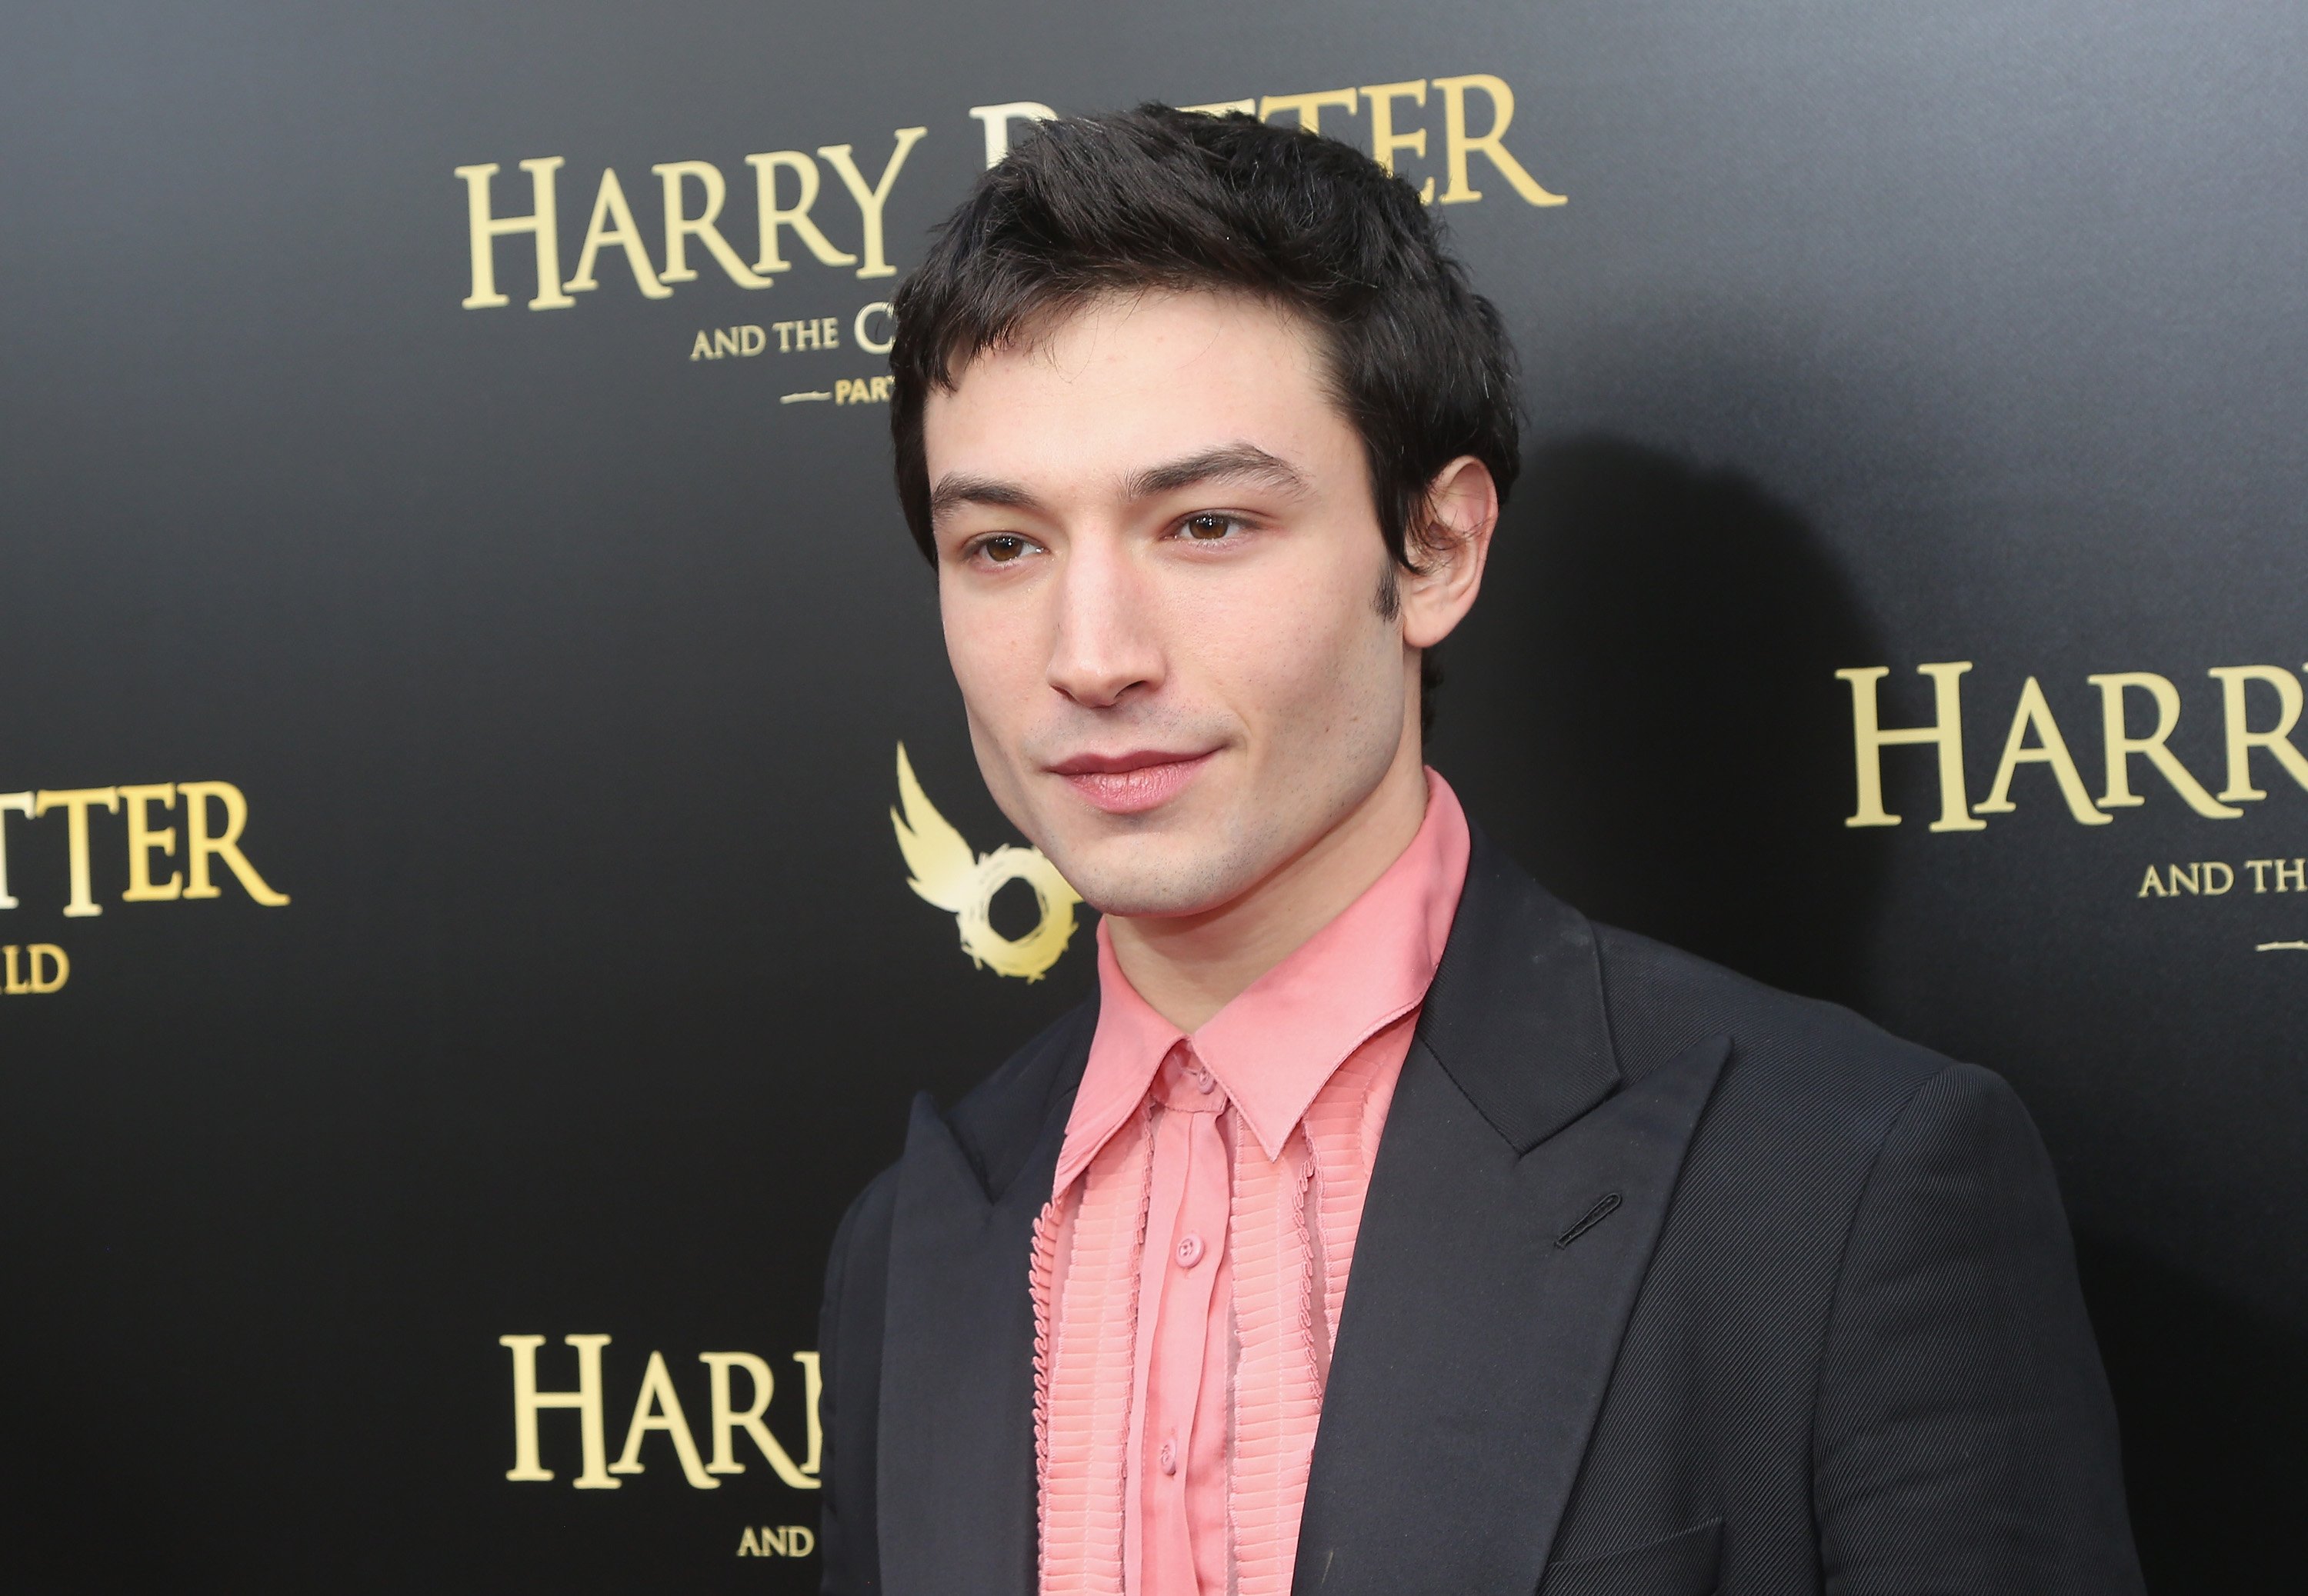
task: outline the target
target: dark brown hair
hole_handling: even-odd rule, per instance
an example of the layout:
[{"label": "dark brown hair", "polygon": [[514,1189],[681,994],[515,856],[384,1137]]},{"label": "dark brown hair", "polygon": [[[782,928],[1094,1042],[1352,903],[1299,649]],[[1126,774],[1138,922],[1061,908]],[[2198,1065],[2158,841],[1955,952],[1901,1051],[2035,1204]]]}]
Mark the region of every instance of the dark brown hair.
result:
[{"label": "dark brown hair", "polygon": [[1028,132],[938,230],[927,256],[893,295],[892,423],[898,489],[909,529],[934,559],[923,423],[926,401],[980,353],[1032,331],[1032,324],[1109,291],[1203,289],[1247,293],[1302,316],[1322,340],[1335,399],[1363,440],[1379,522],[1395,562],[1413,569],[1425,544],[1425,498],[1434,477],[1451,459],[1469,454],[1487,466],[1503,499],[1519,468],[1519,419],[1512,351],[1494,307],[1471,289],[1417,192],[1348,143],[1238,115],[1210,116],[1150,103],[1132,111],[1042,122]]}]

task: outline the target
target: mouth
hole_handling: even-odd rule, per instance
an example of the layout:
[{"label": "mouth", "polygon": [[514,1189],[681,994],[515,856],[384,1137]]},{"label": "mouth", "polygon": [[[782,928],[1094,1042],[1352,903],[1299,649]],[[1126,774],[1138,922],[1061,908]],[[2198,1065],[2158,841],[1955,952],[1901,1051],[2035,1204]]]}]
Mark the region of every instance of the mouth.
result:
[{"label": "mouth", "polygon": [[1178,794],[1197,777],[1216,751],[1192,753],[1156,751],[1135,751],[1115,755],[1082,754],[1047,768],[1063,778],[1089,804],[1106,813],[1119,815],[1142,813],[1155,809]]}]

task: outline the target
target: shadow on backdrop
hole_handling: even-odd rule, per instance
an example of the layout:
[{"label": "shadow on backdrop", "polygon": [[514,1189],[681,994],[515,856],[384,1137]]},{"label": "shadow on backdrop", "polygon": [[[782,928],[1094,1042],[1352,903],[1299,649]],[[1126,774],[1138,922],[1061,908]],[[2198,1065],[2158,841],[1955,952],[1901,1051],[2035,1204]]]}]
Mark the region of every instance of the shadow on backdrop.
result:
[{"label": "shadow on backdrop", "polygon": [[[2151,1592],[2282,1592],[2299,1589],[2298,1503],[2305,1469],[2298,1462],[2308,1427],[2308,1377],[2296,1329],[2120,1238],[2078,1234],[2079,1262],[2122,1424],[2126,1479],[2135,1535]],[[2290,1468],[2267,1466],[2284,1457],[2295,1460]]]},{"label": "shadow on backdrop", "polygon": [[[1832,673],[1847,665],[1892,663],[1833,560],[1799,514],[1746,476],[1606,436],[1547,445],[1529,456],[1476,610],[1446,647],[1434,756],[1496,841],[1593,918],[1653,936],[1780,987],[1868,1009],[1868,970],[1890,854],[1882,835],[1844,828],[1852,790],[1848,689]],[[2294,1336],[2114,1235],[2078,1234],[2079,1266],[2122,1419],[2133,1525],[2152,1590],[2274,1591],[2273,1573],[2296,1565],[2288,1506],[2300,1477],[2269,1471],[2265,1460],[2295,1455],[2308,1427],[2308,1382]]]},{"label": "shadow on backdrop", "polygon": [[[1551,444],[1528,457],[1475,612],[1444,648],[1434,762],[1486,773],[1468,806],[1506,850],[1589,916],[1662,940],[1789,991],[1857,1003],[1887,854],[1840,825],[1851,787],[1848,693],[1836,669],[1880,662],[1883,648],[1819,538],[1795,511],[1736,471],[1708,469],[1635,443],[1598,437]],[[1454,695],[1451,675],[1482,688]]]}]

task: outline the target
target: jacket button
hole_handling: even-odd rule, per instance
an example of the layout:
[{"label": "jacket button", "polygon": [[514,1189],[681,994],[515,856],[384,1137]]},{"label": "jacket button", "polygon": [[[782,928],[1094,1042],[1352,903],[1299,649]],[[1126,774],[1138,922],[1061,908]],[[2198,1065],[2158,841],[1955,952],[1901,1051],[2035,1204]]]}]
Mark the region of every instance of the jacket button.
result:
[{"label": "jacket button", "polygon": [[1174,1439],[1166,1438],[1160,1446],[1158,1455],[1158,1466],[1165,1476],[1174,1475],[1176,1471],[1176,1451]]},{"label": "jacket button", "polygon": [[1176,1245],[1176,1254],[1178,1264],[1183,1267],[1191,1269],[1200,1262],[1205,1252],[1205,1244],[1198,1234],[1189,1233],[1180,1238]]}]

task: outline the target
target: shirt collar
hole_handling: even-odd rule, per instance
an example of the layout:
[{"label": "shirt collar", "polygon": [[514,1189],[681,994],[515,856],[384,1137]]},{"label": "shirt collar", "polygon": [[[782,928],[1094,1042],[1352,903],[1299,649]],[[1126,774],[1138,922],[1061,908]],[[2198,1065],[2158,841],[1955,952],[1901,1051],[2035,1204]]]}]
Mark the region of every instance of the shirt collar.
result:
[{"label": "shirt collar", "polygon": [[1428,768],[1425,816],[1411,843],[1382,875],[1346,909],[1187,1037],[1148,1005],[1122,974],[1103,921],[1098,930],[1100,1008],[1085,1072],[1067,1126],[1055,1188],[1064,1191],[1107,1141],[1137,1111],[1166,1056],[1183,1039],[1219,1083],[1270,1161],[1279,1157],[1284,1142],[1332,1074],[1371,1035],[1419,1007],[1440,962],[1465,880],[1471,838],[1462,809],[1441,775]]}]

